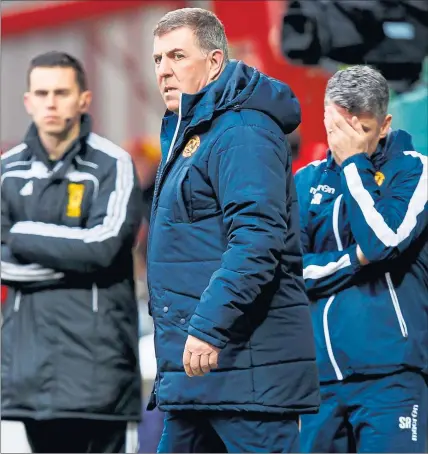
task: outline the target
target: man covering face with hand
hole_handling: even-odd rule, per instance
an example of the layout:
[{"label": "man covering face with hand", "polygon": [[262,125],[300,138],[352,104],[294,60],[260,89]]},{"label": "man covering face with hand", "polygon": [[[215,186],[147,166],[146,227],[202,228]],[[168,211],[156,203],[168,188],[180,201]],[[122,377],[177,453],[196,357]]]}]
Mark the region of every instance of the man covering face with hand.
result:
[{"label": "man covering face with hand", "polygon": [[414,150],[410,135],[401,130],[390,130],[391,116],[387,114],[389,91],[387,81],[378,71],[366,66],[354,66],[338,72],[328,82],[325,97],[325,124],[329,147],[327,159],[310,164],[295,175],[300,204],[305,281],[311,304],[321,382],[322,403],[319,414],[302,416],[302,445],[305,452],[426,452],[428,392],[427,387],[428,357],[428,251],[427,158]]}]

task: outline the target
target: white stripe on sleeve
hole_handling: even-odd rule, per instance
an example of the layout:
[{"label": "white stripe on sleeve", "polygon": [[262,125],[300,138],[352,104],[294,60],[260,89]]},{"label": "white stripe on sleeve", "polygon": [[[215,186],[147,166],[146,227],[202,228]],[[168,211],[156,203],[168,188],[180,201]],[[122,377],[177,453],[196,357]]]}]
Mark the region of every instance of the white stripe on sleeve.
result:
[{"label": "white stripe on sleeve", "polygon": [[346,254],[337,261],[335,262],[330,262],[323,266],[319,265],[308,265],[303,271],[303,279],[319,279],[327,277],[346,267],[351,266],[351,262],[349,254]]},{"label": "white stripe on sleeve", "polygon": [[37,264],[21,265],[11,263],[2,261],[1,264],[1,279],[18,282],[28,282],[37,281],[56,280],[61,279],[65,274],[51,269],[44,268]]},{"label": "white stripe on sleeve", "polygon": [[24,143],[22,143],[18,145],[9,150],[1,155],[1,160],[5,160],[12,156],[13,156],[20,153],[26,149],[27,147],[28,146]]},{"label": "white stripe on sleeve", "polygon": [[86,243],[101,242],[110,238],[117,236],[126,218],[127,208],[130,197],[134,184],[134,177],[132,160],[129,154],[111,142],[94,134],[90,134],[88,140],[88,144],[92,147],[109,155],[116,159],[116,179],[114,189],[110,195],[107,206],[107,212],[101,224],[89,229],[75,228],[37,222],[19,222],[12,227],[11,233],[16,233],[56,238],[73,239],[80,240]]},{"label": "white stripe on sleeve", "polygon": [[405,151],[404,154],[421,160],[423,167],[422,172],[417,185],[408,205],[407,211],[401,224],[395,232],[390,228],[381,214],[376,210],[374,201],[370,194],[364,187],[356,165],[353,163],[345,167],[344,172],[348,188],[352,196],[360,207],[365,221],[373,231],[380,241],[387,247],[395,247],[408,237],[417,224],[417,217],[424,209],[428,195],[428,158],[417,152],[413,151]]}]

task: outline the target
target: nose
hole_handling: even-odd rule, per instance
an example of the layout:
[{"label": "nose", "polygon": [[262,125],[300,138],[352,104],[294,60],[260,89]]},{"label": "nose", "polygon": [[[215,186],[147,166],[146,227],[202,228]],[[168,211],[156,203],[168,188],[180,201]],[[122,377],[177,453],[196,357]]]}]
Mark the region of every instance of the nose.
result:
[{"label": "nose", "polygon": [[46,102],[47,108],[51,110],[56,108],[56,97],[54,93],[52,92],[53,93],[49,93],[46,97]]},{"label": "nose", "polygon": [[158,70],[158,74],[161,78],[165,78],[170,77],[173,75],[172,68],[170,64],[169,59],[165,57],[163,57],[159,65]]}]

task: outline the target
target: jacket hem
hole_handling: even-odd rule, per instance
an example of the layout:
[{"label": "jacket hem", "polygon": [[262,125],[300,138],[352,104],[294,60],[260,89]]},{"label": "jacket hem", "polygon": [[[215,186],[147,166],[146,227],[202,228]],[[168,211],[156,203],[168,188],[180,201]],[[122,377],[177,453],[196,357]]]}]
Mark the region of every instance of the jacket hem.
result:
[{"label": "jacket hem", "polygon": [[412,371],[426,375],[428,375],[428,369],[417,366],[403,365],[386,365],[384,366],[369,366],[365,367],[353,368],[349,367],[343,371],[343,380],[338,380],[336,376],[330,375],[332,376],[324,377],[320,376],[319,380],[321,384],[334,382],[345,381],[352,378],[356,376],[365,376],[370,377],[381,376],[385,376],[393,374],[407,370]]},{"label": "jacket hem", "polygon": [[246,413],[266,413],[279,415],[312,414],[318,413],[320,407],[316,406],[301,408],[276,407],[257,404],[182,404],[159,404],[157,408],[161,411],[189,411],[193,410],[198,411],[216,411],[221,412],[223,411],[228,412],[232,411]]},{"label": "jacket hem", "polygon": [[114,421],[139,422],[143,419],[141,414],[121,415],[109,415],[98,413],[72,412],[62,411],[43,412],[24,410],[2,410],[1,413],[2,420],[15,420],[30,419],[39,420],[62,419],[84,419],[104,421]]}]

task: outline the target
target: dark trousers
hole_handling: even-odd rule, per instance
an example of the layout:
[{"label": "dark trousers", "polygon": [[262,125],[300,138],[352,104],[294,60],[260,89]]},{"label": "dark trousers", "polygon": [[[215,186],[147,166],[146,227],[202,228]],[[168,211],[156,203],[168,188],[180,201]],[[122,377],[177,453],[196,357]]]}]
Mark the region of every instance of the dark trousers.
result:
[{"label": "dark trousers", "polygon": [[344,381],[321,385],[322,404],[318,414],[302,416],[301,438],[302,452],[325,453],[371,452],[384,453],[390,452],[423,453],[427,452],[428,399],[428,385],[425,377],[417,372],[406,371],[398,373],[369,378],[355,377]]},{"label": "dark trousers", "polygon": [[106,421],[82,419],[59,419],[39,421],[28,419],[22,422],[24,422],[30,447],[34,453],[125,453],[126,434],[127,422]]},{"label": "dark trousers", "polygon": [[257,413],[212,411],[177,411],[165,413],[164,428],[157,452],[162,453],[253,453],[257,452],[270,453],[294,453],[299,452],[299,440],[298,417],[292,416],[288,418],[275,416],[264,413]]}]

